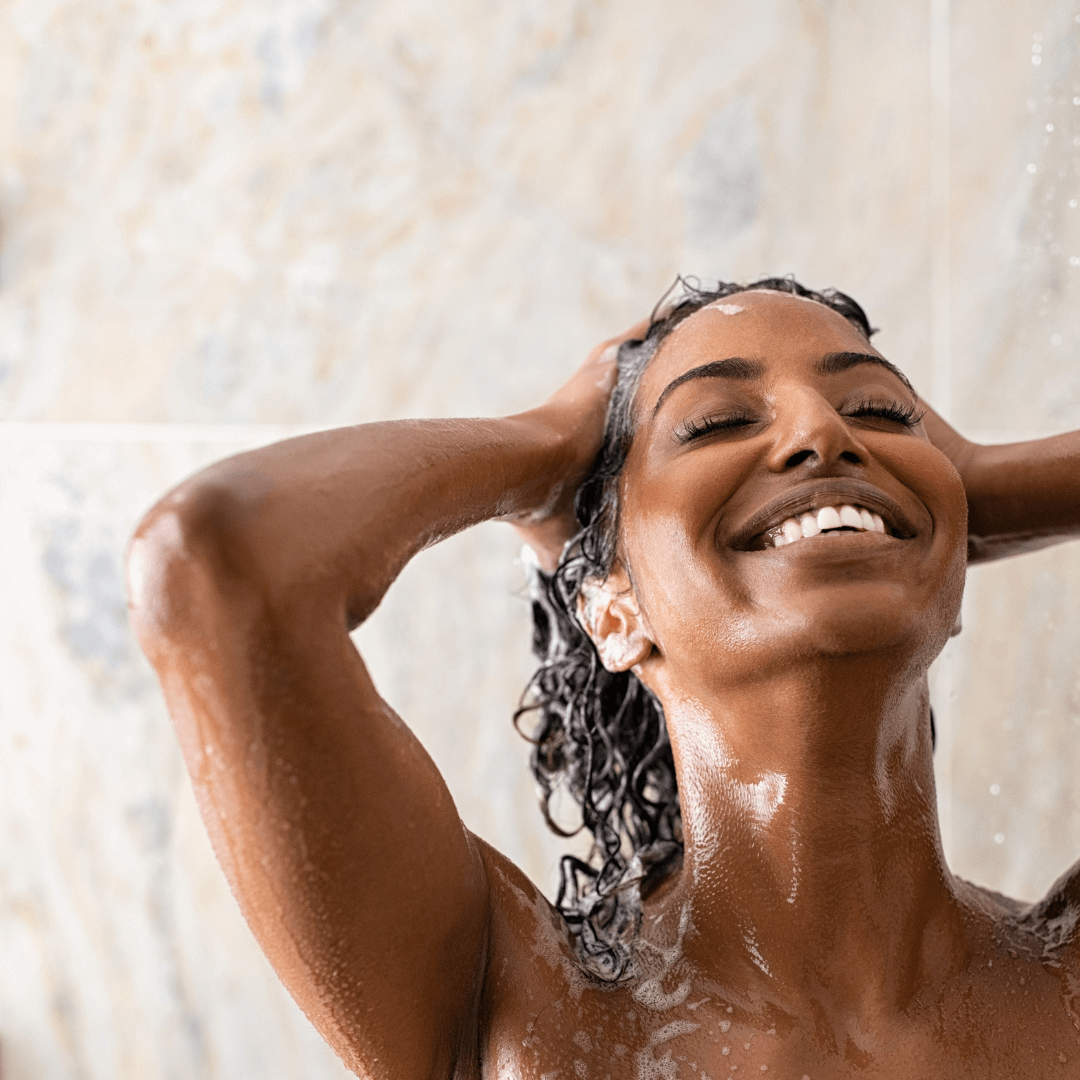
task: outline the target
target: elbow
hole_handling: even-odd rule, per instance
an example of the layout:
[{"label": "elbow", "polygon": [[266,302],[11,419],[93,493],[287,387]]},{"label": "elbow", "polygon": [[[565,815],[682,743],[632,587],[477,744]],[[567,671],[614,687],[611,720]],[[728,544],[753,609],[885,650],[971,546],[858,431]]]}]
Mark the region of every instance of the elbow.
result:
[{"label": "elbow", "polygon": [[129,615],[139,643],[153,663],[163,647],[201,637],[224,596],[239,585],[250,562],[244,558],[240,500],[226,486],[192,480],[168,494],[146,514],[129,543],[126,559],[126,577]]}]

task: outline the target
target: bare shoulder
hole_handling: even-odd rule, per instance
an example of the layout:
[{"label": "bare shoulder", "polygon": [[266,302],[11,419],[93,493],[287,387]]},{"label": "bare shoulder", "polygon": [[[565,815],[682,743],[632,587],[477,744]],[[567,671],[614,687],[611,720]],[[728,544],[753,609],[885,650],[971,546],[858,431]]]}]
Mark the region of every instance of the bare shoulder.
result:
[{"label": "bare shoulder", "polygon": [[535,1080],[556,1076],[634,1076],[635,1065],[629,1048],[642,1044],[640,1025],[625,988],[601,981],[584,969],[577,957],[572,933],[559,912],[516,865],[486,845],[480,845],[490,881],[490,941],[480,1016],[480,1056],[493,1077]]},{"label": "bare shoulder", "polygon": [[487,872],[490,890],[491,918],[485,997],[500,996],[512,985],[515,993],[525,989],[545,993],[556,989],[560,994],[586,977],[577,960],[571,932],[561,914],[522,870],[508,858],[478,838],[476,842]]},{"label": "bare shoulder", "polygon": [[1054,961],[1072,968],[1080,969],[1080,860],[1055,881],[1045,897],[1025,909],[1019,921],[1025,930],[1035,935],[1042,943],[1044,959]]}]

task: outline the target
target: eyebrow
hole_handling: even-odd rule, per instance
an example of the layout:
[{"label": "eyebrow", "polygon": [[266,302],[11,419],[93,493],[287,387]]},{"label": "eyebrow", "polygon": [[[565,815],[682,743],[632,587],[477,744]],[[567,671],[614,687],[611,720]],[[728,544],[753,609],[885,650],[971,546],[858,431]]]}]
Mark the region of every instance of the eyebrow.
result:
[{"label": "eyebrow", "polygon": [[[698,379],[713,378],[726,378],[741,381],[751,381],[761,378],[765,373],[765,366],[760,361],[739,357],[731,357],[702,365],[687,371],[670,382],[661,393],[652,412],[654,418],[667,397],[684,383]],[[824,355],[816,366],[822,375],[838,374],[864,364],[872,364],[882,367],[897,377],[911,394],[917,398],[917,393],[907,377],[892,363],[878,355],[858,352],[835,352]]]},{"label": "eyebrow", "polygon": [[856,352],[834,352],[824,356],[819,363],[819,373],[826,375],[840,373],[863,364],[873,364],[884,368],[898,378],[913,397],[918,397],[917,393],[911,383],[901,370],[889,361],[878,355]]},{"label": "eyebrow", "polygon": [[680,386],[689,381],[708,378],[727,378],[742,381],[751,381],[761,378],[765,372],[765,367],[761,362],[740,357],[732,357],[711,362],[689,370],[676,378],[668,384],[660,395],[653,410],[653,416],[656,415],[666,398]]}]

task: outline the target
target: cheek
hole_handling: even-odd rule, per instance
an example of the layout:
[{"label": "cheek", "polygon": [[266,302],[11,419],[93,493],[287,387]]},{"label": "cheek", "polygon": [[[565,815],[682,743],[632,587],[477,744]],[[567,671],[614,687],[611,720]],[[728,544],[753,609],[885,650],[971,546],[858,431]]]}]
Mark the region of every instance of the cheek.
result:
[{"label": "cheek", "polygon": [[915,452],[895,464],[895,474],[926,506],[933,521],[933,549],[940,576],[939,587],[957,590],[957,602],[966,575],[968,518],[967,498],[960,475],[946,456],[930,444],[919,441]]},{"label": "cheek", "polygon": [[931,509],[935,523],[935,545],[940,551],[940,583],[937,596],[937,621],[950,632],[958,614],[966,581],[967,560],[968,512],[966,495],[961,478],[950,461],[933,447],[929,447],[919,478],[926,483],[924,500]]},{"label": "cheek", "polygon": [[619,545],[632,574],[642,607],[659,624],[666,616],[684,621],[700,610],[732,609],[749,600],[745,588],[716,547],[716,530],[722,510],[739,491],[757,466],[753,449],[716,448],[679,461],[676,467],[652,467],[631,458],[624,474]]},{"label": "cheek", "polygon": [[673,512],[654,510],[647,514],[629,514],[620,540],[648,634],[664,655],[683,653],[702,645],[729,648],[746,629],[742,624],[754,601],[743,579],[717,550],[710,530]]}]

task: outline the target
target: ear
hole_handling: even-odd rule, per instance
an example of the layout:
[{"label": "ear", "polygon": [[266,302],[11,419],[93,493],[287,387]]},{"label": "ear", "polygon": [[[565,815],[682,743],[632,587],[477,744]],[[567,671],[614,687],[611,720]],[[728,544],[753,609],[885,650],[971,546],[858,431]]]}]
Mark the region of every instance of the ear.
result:
[{"label": "ear", "polygon": [[604,582],[594,578],[584,581],[579,590],[577,604],[578,619],[597,649],[603,666],[612,673],[629,670],[649,656],[653,648],[653,642],[649,634],[628,575],[618,562]]}]

